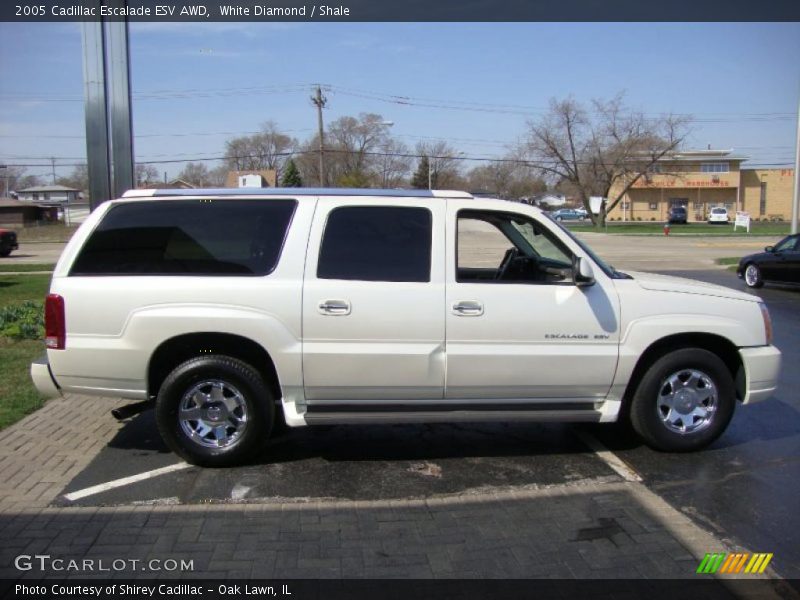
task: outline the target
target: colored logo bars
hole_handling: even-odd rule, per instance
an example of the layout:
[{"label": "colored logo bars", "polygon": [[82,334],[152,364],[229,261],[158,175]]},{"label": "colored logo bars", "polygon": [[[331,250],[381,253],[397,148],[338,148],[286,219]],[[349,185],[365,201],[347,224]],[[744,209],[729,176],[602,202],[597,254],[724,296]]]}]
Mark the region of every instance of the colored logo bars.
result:
[{"label": "colored logo bars", "polygon": [[746,553],[707,553],[697,569],[696,573],[701,574],[713,574],[720,573],[737,574],[742,573],[755,574],[759,574],[763,573],[773,557],[773,553],[756,553],[752,554]]}]

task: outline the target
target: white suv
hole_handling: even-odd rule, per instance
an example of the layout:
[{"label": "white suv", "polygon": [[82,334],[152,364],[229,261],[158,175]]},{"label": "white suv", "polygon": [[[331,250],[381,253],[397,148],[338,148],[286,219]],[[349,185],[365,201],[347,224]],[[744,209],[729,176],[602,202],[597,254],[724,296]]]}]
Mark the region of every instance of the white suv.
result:
[{"label": "white suv", "polygon": [[724,207],[713,207],[708,216],[708,224],[726,224],[730,221],[727,209]]},{"label": "white suv", "polygon": [[677,278],[615,271],[571,234],[535,207],[456,192],[321,189],[136,190],[95,210],[69,242],[56,266],[46,306],[47,359],[31,365],[36,386],[48,395],[70,392],[155,401],[158,428],[170,448],[192,463],[215,466],[238,463],[260,449],[278,420],[290,425],[509,420],[611,422],[626,414],[641,437],[654,448],[675,451],[699,449],[717,438],[728,425],[736,404],[762,400],[774,392],[780,364],[766,307],[757,297],[730,289]]}]

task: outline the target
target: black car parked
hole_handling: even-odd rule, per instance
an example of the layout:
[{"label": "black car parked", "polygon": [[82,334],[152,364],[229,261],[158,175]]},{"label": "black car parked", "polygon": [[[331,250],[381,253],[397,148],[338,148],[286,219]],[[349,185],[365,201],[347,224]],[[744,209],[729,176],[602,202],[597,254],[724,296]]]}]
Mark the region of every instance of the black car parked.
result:
[{"label": "black car parked", "polygon": [[740,260],[737,270],[737,276],[744,279],[745,283],[750,287],[759,288],[766,282],[773,282],[795,284],[800,284],[800,234],[795,234],[786,237],[774,246],[767,246],[764,252],[746,256]]},{"label": "black car parked", "polygon": [[18,244],[16,234],[14,231],[4,229],[0,229],[0,257],[6,257],[14,250],[18,249]]},{"label": "black car parked", "polygon": [[687,208],[683,206],[674,206],[669,208],[668,215],[668,222],[671,224],[687,224]]}]

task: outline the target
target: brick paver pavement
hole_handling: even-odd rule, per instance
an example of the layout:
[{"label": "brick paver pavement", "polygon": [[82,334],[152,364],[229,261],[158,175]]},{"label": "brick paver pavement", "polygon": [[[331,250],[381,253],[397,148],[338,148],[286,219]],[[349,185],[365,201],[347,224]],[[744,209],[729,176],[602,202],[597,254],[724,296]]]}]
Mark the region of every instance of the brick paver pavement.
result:
[{"label": "brick paver pavement", "polygon": [[[3,482],[0,501],[0,577],[33,579],[51,576],[85,578],[90,572],[59,571],[51,568],[20,571],[13,564],[19,555],[44,555],[65,560],[102,559],[107,568],[115,558],[129,561],[122,570],[100,573],[100,577],[327,578],[369,577],[414,578],[626,578],[691,578],[704,552],[733,550],[730,544],[707,533],[640,483],[606,478],[540,488],[528,487],[513,491],[470,493],[416,500],[334,501],[295,503],[249,503],[56,508],[48,506],[75,474],[85,467],[121,426],[109,415],[110,400],[74,396],[48,402],[43,409],[5,430],[0,465]],[[140,570],[151,559],[193,560],[193,571],[161,573]],[[130,559],[144,561],[131,567]]]}]

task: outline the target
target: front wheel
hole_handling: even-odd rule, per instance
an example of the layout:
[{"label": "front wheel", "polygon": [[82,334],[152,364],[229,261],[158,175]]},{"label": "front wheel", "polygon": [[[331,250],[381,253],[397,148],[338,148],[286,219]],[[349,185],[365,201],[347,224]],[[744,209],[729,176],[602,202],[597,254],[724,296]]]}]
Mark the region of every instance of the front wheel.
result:
[{"label": "front wheel", "polygon": [[265,443],[270,433],[274,417],[273,399],[261,375],[250,365],[238,359],[220,355],[209,355],[188,360],[177,367],[167,376],[158,393],[156,404],[156,418],[159,431],[169,448],[190,463],[201,466],[216,467],[229,466],[240,463],[252,457]]},{"label": "front wheel", "polygon": [[697,348],[687,348],[668,353],[656,361],[645,374],[639,383],[632,399],[630,415],[632,426],[648,445],[658,450],[674,452],[683,452],[701,449],[714,441],[724,432],[732,417],[736,403],[733,379],[728,369],[719,357],[709,351]]},{"label": "front wheel", "polygon": [[763,286],[763,282],[762,275],[760,269],[757,265],[751,263],[746,266],[744,274],[744,279],[746,284],[750,287],[755,288],[759,288]]}]

